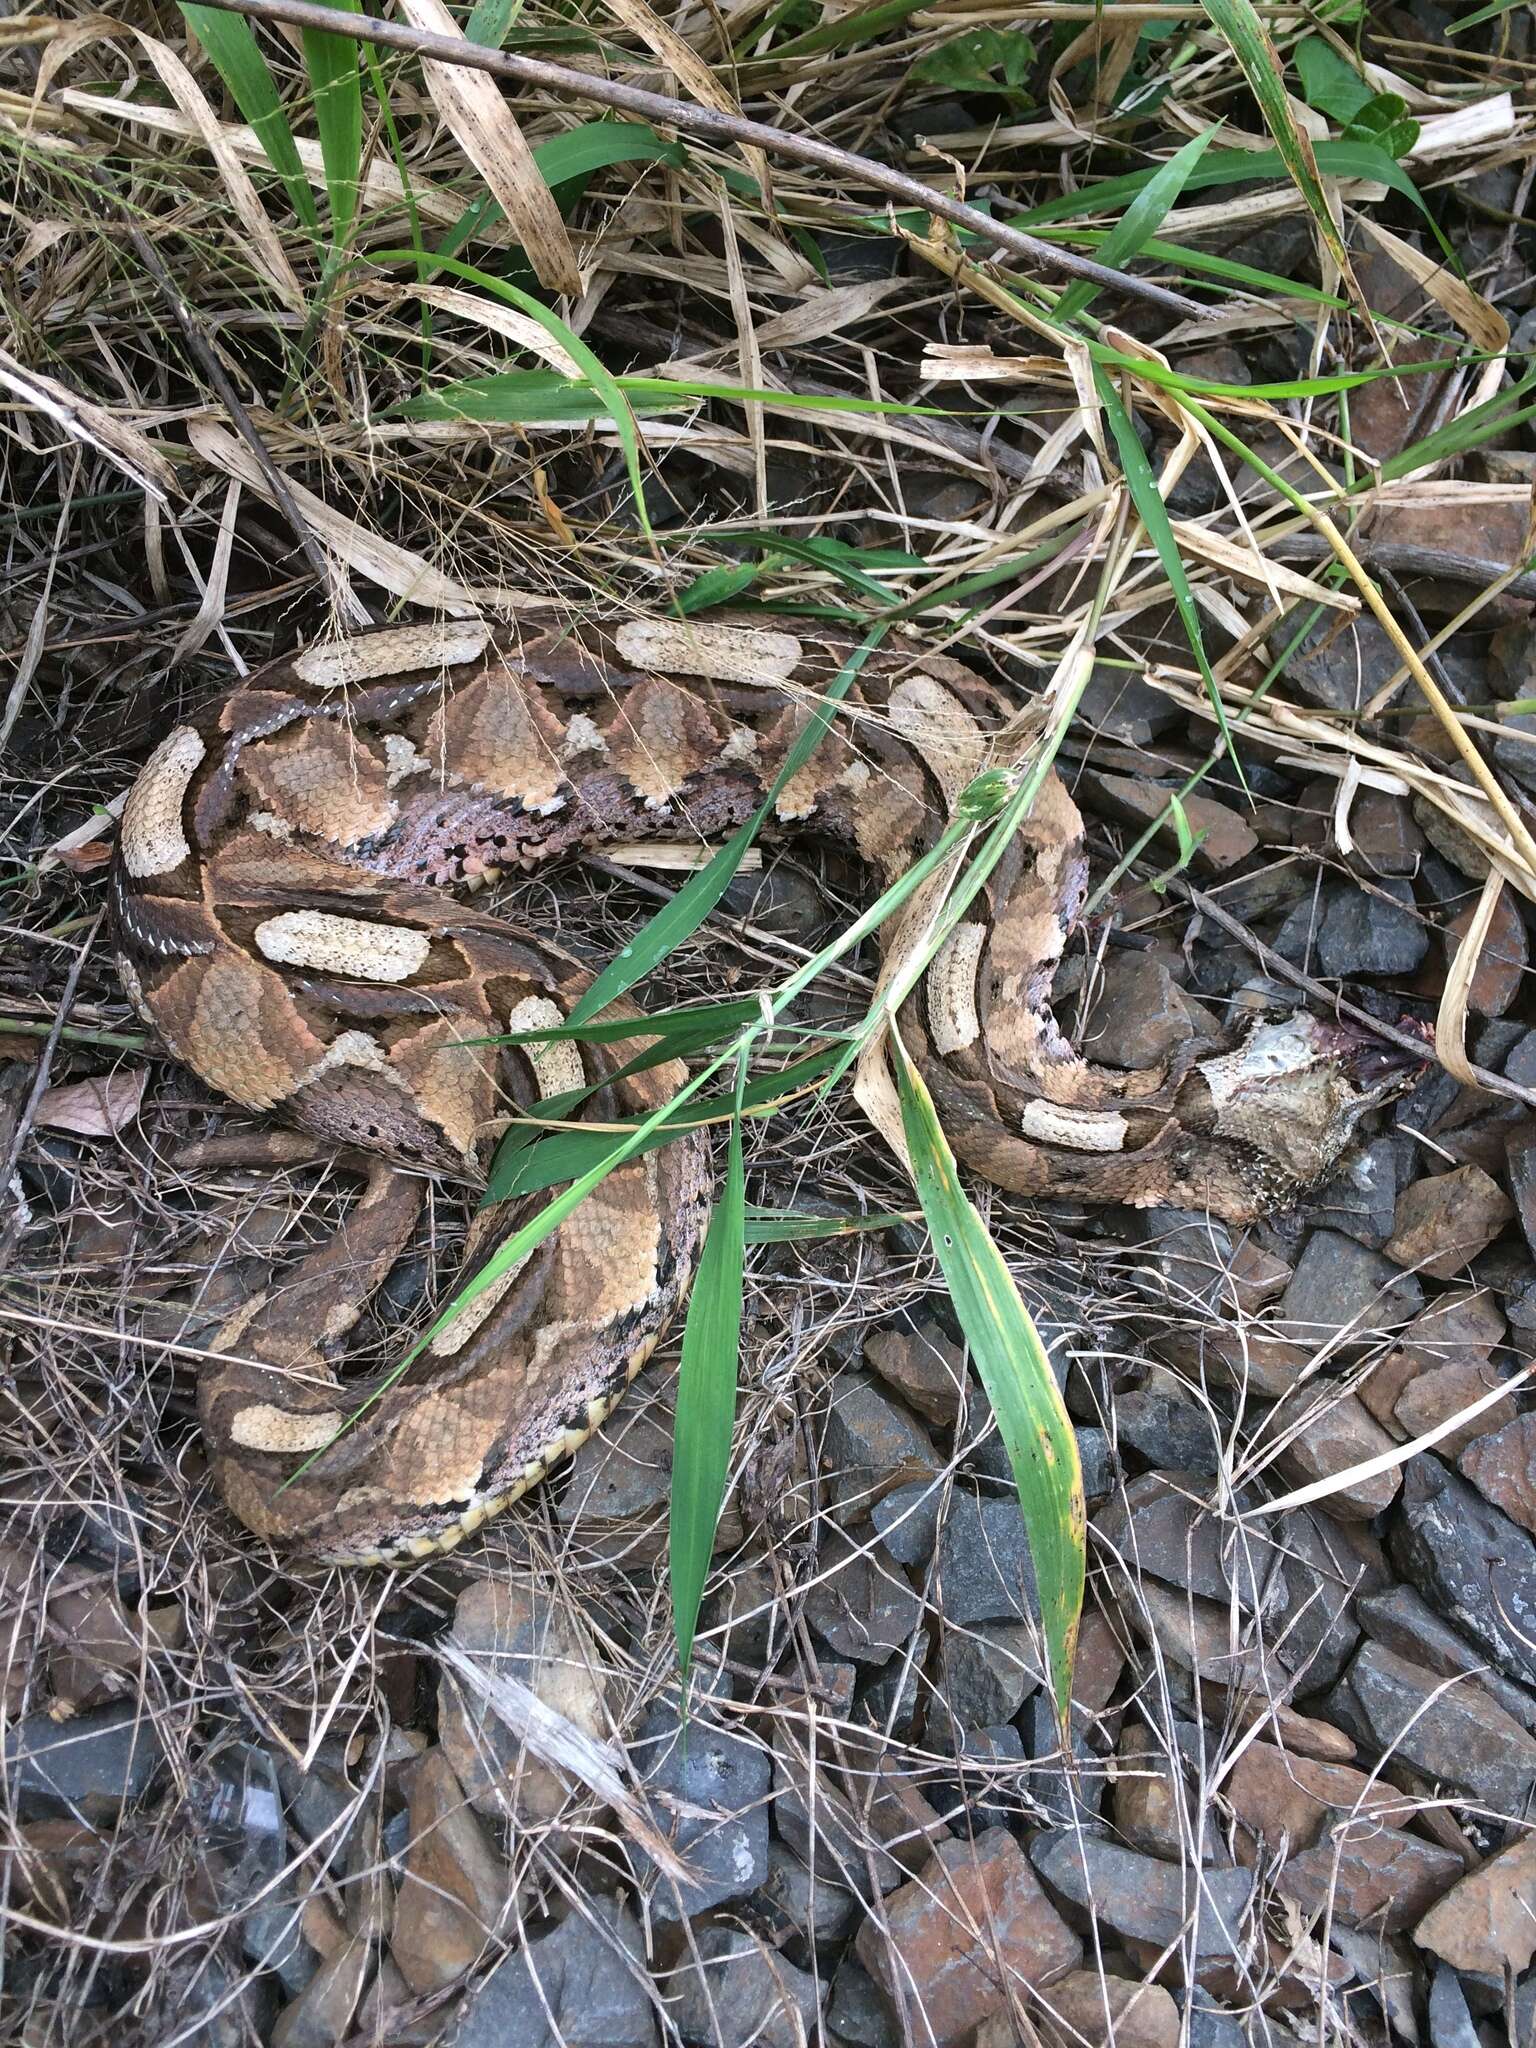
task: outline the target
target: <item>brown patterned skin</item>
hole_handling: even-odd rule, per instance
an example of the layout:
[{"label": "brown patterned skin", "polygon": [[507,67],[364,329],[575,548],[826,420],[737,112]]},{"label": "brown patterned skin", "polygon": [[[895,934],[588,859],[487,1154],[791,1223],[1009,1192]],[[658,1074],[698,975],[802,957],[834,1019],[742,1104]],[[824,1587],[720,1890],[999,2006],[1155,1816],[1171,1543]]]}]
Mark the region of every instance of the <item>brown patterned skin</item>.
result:
[{"label": "brown patterned skin", "polygon": [[[297,1128],[271,1145],[290,1160],[340,1153],[365,1182],[346,1228],[221,1330],[198,1399],[216,1479],[231,1509],[257,1533],[342,1561],[393,1561],[447,1548],[538,1479],[602,1421],[686,1297],[710,1200],[707,1145],[690,1135],[618,1170],[504,1284],[485,1290],[392,1387],[338,1382],[332,1358],[412,1231],[423,1169],[478,1182],[505,1118],[578,1079],[593,1089],[582,1112],[600,1122],[647,1111],[676,1092],[677,1065],[614,1079],[645,1037],[604,1046],[497,1048],[485,1039],[559,1023],[588,986],[586,975],[553,945],[457,902],[450,890],[616,840],[720,835],[749,817],[802,727],[804,698],[838,674],[850,645],[834,632],[768,633],[746,623],[633,622],[614,631],[550,620],[495,634],[476,623],[390,628],[278,661],[160,743],[128,798],[111,881],[124,984],[171,1050],[221,1094]],[[1060,1038],[1049,1011],[1050,978],[1084,891],[1081,820],[1054,777],[975,913],[903,1016],[960,1156],[1009,1189],[1119,1201],[1196,1203],[1242,1220],[1325,1173],[1386,1081],[1357,1071],[1369,1047],[1302,1020],[1246,1074],[1239,1054],[1140,1075],[1091,1068]],[[943,658],[885,651],[867,661],[837,723],[779,800],[773,827],[840,841],[888,882],[933,840],[957,791],[988,758],[998,707],[970,672]],[[465,1262],[472,1271],[546,1198],[481,1210]],[[1268,1139],[1281,1100],[1303,1104],[1288,1145]]]}]

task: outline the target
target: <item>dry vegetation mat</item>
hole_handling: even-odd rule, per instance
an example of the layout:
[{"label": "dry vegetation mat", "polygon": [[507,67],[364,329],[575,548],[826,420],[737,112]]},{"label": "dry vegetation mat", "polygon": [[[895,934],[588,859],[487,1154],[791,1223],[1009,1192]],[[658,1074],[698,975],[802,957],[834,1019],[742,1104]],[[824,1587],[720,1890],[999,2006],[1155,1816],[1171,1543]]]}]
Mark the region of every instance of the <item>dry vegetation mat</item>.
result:
[{"label": "dry vegetation mat", "polygon": [[[0,1484],[0,2039],[27,2044],[796,2048],[1266,2048],[1274,2041],[1480,2048],[1536,2030],[1536,998],[1527,979],[1536,913],[1536,26],[1530,6],[1163,0],[596,2],[398,0],[380,19],[294,0],[11,4],[0,8],[0,651]],[[270,1548],[231,1519],[211,1483],[193,1390],[225,1327],[338,1229],[356,1184],[320,1159],[261,1165],[207,1141],[245,1127],[148,1032],[116,973],[106,886],[123,794],[162,736],[267,662],[383,624],[550,616],[612,629],[644,617],[838,637],[848,654],[761,811],[720,849],[694,829],[501,881],[479,904],[558,942],[600,977],[573,1030],[625,994],[688,1079],[650,1118],[583,1130],[575,1100],[516,1126],[496,1172],[534,1205],[498,1257],[521,1259],[628,1155],[703,1123],[719,1177],[693,1303],[623,1406],[552,1481],[454,1551],[407,1569],[336,1569]],[[1059,1018],[1099,1063],[1133,1073],[1294,1008],[1374,1030],[1419,1076],[1301,1205],[1230,1226],[1200,1210],[1016,1198],[960,1171],[898,1012],[1055,770],[1087,818],[1092,882],[1055,983]],[[777,805],[875,650],[963,662],[1001,716],[942,842],[880,894],[839,849],[776,835]],[[472,1200],[434,1180],[415,1233],[345,1345],[357,1385],[409,1362],[469,1297],[455,1276]]]}]

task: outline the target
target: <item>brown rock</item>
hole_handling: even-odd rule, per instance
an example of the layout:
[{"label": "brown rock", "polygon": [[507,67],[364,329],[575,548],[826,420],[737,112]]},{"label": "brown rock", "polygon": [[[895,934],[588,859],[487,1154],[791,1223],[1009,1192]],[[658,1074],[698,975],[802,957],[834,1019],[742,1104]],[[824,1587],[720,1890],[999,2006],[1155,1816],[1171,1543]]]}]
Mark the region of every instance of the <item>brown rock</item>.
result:
[{"label": "brown rock", "polygon": [[1491,1291],[1486,1286],[1446,1292],[1427,1306],[1401,1334],[1401,1345],[1427,1367],[1473,1355],[1486,1358],[1505,1338],[1508,1324]]},{"label": "brown rock", "polygon": [[1092,1609],[1083,1616],[1072,1675],[1071,1697],[1073,1707],[1092,1717],[1103,1712],[1114,1692],[1124,1669],[1125,1651],[1122,1641],[1103,1614]]},{"label": "brown rock", "polygon": [[271,2035],[272,2048],[332,2048],[350,2032],[351,2020],[373,1969],[372,1946],[366,1939],[351,1937],[327,1958],[302,1992],[278,2016]]},{"label": "brown rock", "polygon": [[[1266,1733],[1277,1731],[1288,1753],[1331,1763],[1349,1763],[1357,1754],[1357,1745],[1345,1731],[1328,1722],[1303,1714],[1299,1710],[1282,1705],[1277,1708],[1269,1700],[1240,1698],[1236,1702],[1236,1725],[1241,1733],[1257,1723],[1263,1725]],[[1208,1710],[1208,1717],[1215,1711],[1214,1706]]]},{"label": "brown rock", "polygon": [[1159,1065],[1193,1037],[1215,1038],[1215,1023],[1175,982],[1166,962],[1154,953],[1120,952],[1109,955],[1082,1028],[1082,1042],[1095,1060],[1118,1068],[1137,1069]]},{"label": "brown rock", "polygon": [[1424,850],[1424,836],[1413,817],[1410,804],[1404,798],[1364,787],[1357,790],[1349,812],[1349,830],[1354,849],[1348,861],[1357,872],[1382,875],[1415,875]]},{"label": "brown rock", "polygon": [[1476,1165],[1468,1165],[1410,1183],[1397,1202],[1393,1234],[1383,1249],[1398,1264],[1439,1280],[1450,1280],[1465,1263],[1482,1251],[1515,1215],[1514,1205],[1492,1177]]},{"label": "brown rock", "polygon": [[[458,1598],[451,1634],[455,1642],[481,1660],[490,1672],[515,1680],[589,1736],[602,1740],[609,1733],[609,1681],[596,1646],[569,1607],[548,1585],[532,1577],[476,1580]],[[477,1811],[492,1816],[510,1813],[523,1824],[552,1819],[567,1801],[567,1787],[558,1774],[528,1756],[521,1741],[483,1700],[468,1693],[446,1668],[438,1685],[439,1733],[446,1759]]]},{"label": "brown rock", "polygon": [[919,1331],[896,1327],[876,1331],[866,1340],[864,1356],[871,1369],[921,1414],[940,1426],[953,1426],[959,1415],[966,1383],[964,1353],[935,1324],[927,1323]]},{"label": "brown rock", "polygon": [[1280,1298],[1290,1280],[1293,1268],[1289,1263],[1245,1237],[1234,1250],[1228,1272],[1228,1276],[1237,1305],[1245,1314],[1252,1315]]},{"label": "brown rock", "polygon": [[1502,1980],[1506,1965],[1518,1976],[1527,1968],[1536,1952],[1536,1834],[1528,1834],[1467,1876],[1434,1905],[1413,1932],[1415,1941],[1461,1971],[1486,1973]]},{"label": "brown rock", "polygon": [[[1526,929],[1509,889],[1504,890],[1498,902],[1471,983],[1468,1000],[1471,1011],[1482,1016],[1497,1017],[1504,1015],[1519,995],[1529,955]],[[1475,905],[1452,922],[1446,932],[1447,965],[1452,961],[1475,916]]]},{"label": "brown rock", "polygon": [[1289,1859],[1275,1882],[1281,1895],[1310,1917],[1328,1911],[1344,1928],[1369,1927],[1384,1933],[1407,1927],[1463,1873],[1464,1865],[1456,1853],[1402,1832],[1351,1833],[1346,1840],[1324,1842]]},{"label": "brown rock", "polygon": [[1536,1413],[1526,1413],[1475,1439],[1461,1452],[1460,1471],[1483,1495],[1525,1529],[1536,1534]]},{"label": "brown rock", "polygon": [[1004,1827],[981,1832],[973,1842],[944,1843],[918,1877],[889,1896],[885,1903],[889,1939],[873,1920],[866,1921],[855,1943],[859,1959],[893,2004],[920,2013],[934,2048],[958,2048],[990,2015],[1007,2010],[1010,1998],[1063,1977],[1081,1961],[1081,1944],[1046,1897],[1020,1846]]},{"label": "brown rock", "polygon": [[[1086,1970],[1073,1972],[1037,1996],[1036,2008],[1045,2024],[1045,2033],[1068,2048],[1176,2048],[1180,2037],[1180,2016],[1171,1994],[1156,1983],[1129,1980]],[[977,2036],[977,2048],[1012,2048],[1017,2036],[999,2030],[999,2015]]]},{"label": "brown rock", "polygon": [[[1189,827],[1199,842],[1191,866],[1207,874],[1221,873],[1241,862],[1258,847],[1258,837],[1243,815],[1212,798],[1194,792],[1181,800]],[[1093,786],[1105,808],[1122,821],[1141,827],[1162,819],[1158,838],[1176,849],[1180,840],[1172,817],[1164,818],[1169,792],[1148,778],[1106,774],[1093,776]]]},{"label": "brown rock", "polygon": [[1424,1368],[1420,1359],[1407,1349],[1395,1349],[1372,1363],[1358,1390],[1359,1397],[1375,1420],[1391,1437],[1406,1438],[1406,1432],[1396,1420],[1396,1406],[1406,1389]]},{"label": "brown rock", "polygon": [[[1357,1396],[1309,1383],[1277,1405],[1267,1420],[1266,1441],[1286,1444],[1276,1457],[1276,1466],[1294,1486],[1331,1478],[1394,1447],[1394,1441]],[[1355,1481],[1327,1497],[1328,1512],[1342,1519],[1370,1520],[1391,1504],[1401,1485],[1401,1472],[1394,1467],[1368,1479]]]},{"label": "brown rock", "polygon": [[1114,1817],[1117,1829],[1131,1846],[1150,1854],[1178,1860],[1186,1854],[1188,1840],[1183,1822],[1189,1805],[1177,1772],[1157,1739],[1138,1723],[1129,1723],[1121,1735],[1114,1777]]},{"label": "brown rock", "polygon": [[442,1749],[432,1749],[413,1768],[410,1805],[410,1838],[389,1941],[392,1957],[406,1983],[418,1994],[436,1990],[460,1977],[477,1961],[495,1930],[512,1893],[510,1873],[490,1843]]},{"label": "brown rock", "polygon": [[1288,1844],[1294,1852],[1317,1844],[1332,1812],[1363,1813],[1387,1828],[1399,1828],[1412,1816],[1413,1804],[1402,1794],[1346,1764],[1293,1755],[1267,1742],[1254,1742],[1245,1749],[1221,1789],[1221,1795],[1252,1834],[1270,1850]]},{"label": "brown rock", "polygon": [[[1447,1365],[1416,1376],[1400,1394],[1394,1416],[1405,1438],[1416,1438],[1459,1415],[1509,1376],[1489,1362],[1475,1361]],[[1439,1456],[1455,1457],[1477,1439],[1513,1420],[1517,1412],[1514,1397],[1508,1396],[1440,1439],[1436,1447]]]},{"label": "brown rock", "polygon": [[903,1763],[889,1755],[880,1756],[868,1784],[855,1768],[850,1801],[866,1820],[873,1836],[904,1870],[914,1873],[925,1865],[937,1846],[951,1836],[948,1824],[924,1796]]}]

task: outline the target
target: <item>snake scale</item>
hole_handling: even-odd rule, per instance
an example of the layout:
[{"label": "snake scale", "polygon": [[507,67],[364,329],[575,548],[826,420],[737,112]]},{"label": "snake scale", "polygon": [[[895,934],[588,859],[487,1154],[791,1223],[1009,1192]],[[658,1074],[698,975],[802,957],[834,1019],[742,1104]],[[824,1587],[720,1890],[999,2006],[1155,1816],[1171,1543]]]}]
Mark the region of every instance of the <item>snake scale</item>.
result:
[{"label": "snake scale", "polygon": [[[120,971],[129,997],[173,1053],[224,1098],[282,1120],[271,1157],[339,1160],[364,1182],[341,1230],[223,1324],[199,1381],[198,1408],[216,1482],[231,1510],[256,1533],[340,1562],[393,1562],[448,1548],[537,1481],[603,1421],[686,1297],[712,1195],[706,1138],[694,1132],[618,1169],[520,1266],[469,1302],[349,1429],[369,1384],[337,1376],[345,1336],[413,1232],[426,1171],[482,1183],[489,1151],[510,1115],[571,1087],[593,1087],[585,1113],[601,1122],[652,1110],[680,1085],[676,1063],[622,1075],[645,1036],[601,1045],[554,1039],[510,1049],[487,1039],[559,1026],[590,981],[560,948],[457,899],[488,878],[624,840],[716,837],[748,820],[852,644],[832,629],[774,630],[729,618],[572,626],[552,615],[502,629],[462,620],[395,626],[312,646],[267,667],[160,740],[125,800],[111,882]],[[1006,1190],[1103,1202],[1193,1205],[1238,1222],[1285,1203],[1331,1170],[1363,1113],[1401,1083],[1402,1060],[1364,1034],[1305,1015],[1258,1024],[1238,1048],[1137,1073],[1093,1067],[1063,1039],[1048,1007],[1052,977],[1087,887],[1081,821],[1065,786],[1052,774],[1015,842],[903,1011],[902,1026],[960,1159]],[[985,764],[1005,706],[964,666],[906,645],[870,656],[816,751],[776,798],[771,830],[815,835],[855,853],[882,887],[932,844],[969,776]],[[542,1198],[483,1207],[471,1229],[465,1268],[473,1271]],[[197,1150],[203,1162],[239,1156],[238,1140],[214,1139]]]}]

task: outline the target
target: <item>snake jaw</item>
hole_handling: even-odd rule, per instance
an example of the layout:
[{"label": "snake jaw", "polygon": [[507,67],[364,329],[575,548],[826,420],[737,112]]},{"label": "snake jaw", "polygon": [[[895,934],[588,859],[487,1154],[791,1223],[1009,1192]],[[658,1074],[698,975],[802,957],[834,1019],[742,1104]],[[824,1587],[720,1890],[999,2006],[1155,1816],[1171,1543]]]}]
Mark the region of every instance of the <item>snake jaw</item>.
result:
[{"label": "snake jaw", "polygon": [[1421,1055],[1379,1038],[1362,1027],[1301,1012],[1255,1025],[1236,1049],[1198,1064],[1186,1092],[1205,1099],[1179,1105],[1186,1125],[1202,1129],[1238,1152],[1260,1208],[1289,1206],[1330,1177],[1353,1142],[1363,1118],[1410,1088],[1432,1056],[1428,1045]]}]

